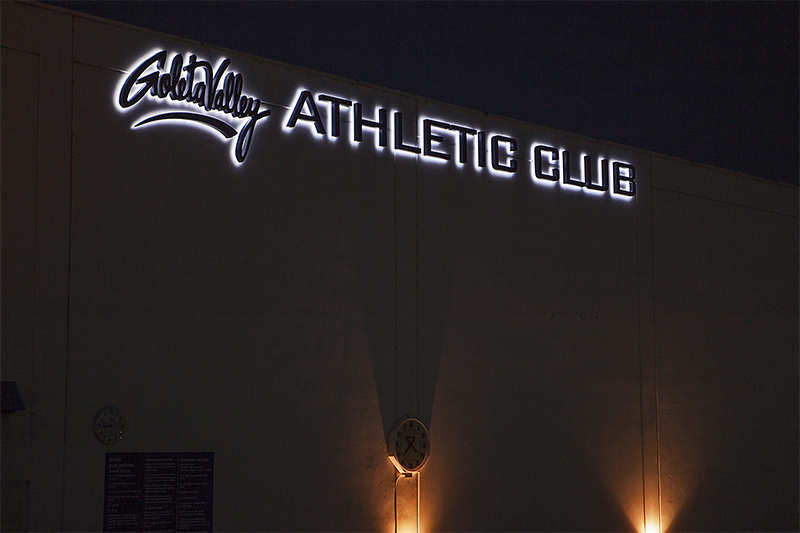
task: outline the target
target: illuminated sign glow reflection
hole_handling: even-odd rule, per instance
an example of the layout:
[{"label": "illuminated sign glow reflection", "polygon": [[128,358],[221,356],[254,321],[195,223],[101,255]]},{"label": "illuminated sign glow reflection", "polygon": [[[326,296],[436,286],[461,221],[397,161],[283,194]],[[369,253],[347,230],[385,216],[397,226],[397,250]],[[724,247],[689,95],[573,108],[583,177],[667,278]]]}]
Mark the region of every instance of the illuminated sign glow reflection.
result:
[{"label": "illuminated sign glow reflection", "polygon": [[[160,50],[144,60],[130,72],[119,90],[118,105],[123,110],[134,106],[146,96],[197,105],[204,112],[169,112],[153,115],[137,123],[132,127],[136,127],[162,120],[182,120],[206,125],[218,131],[228,140],[238,134],[234,153],[237,163],[243,163],[250,149],[257,121],[270,115],[272,110],[261,111],[261,100],[243,94],[243,78],[241,74],[229,72],[222,82],[222,78],[231,62],[227,57],[215,70],[208,61],[198,60],[196,55],[191,54],[186,65],[182,54],[174,54],[169,70],[165,70],[167,62],[167,50]],[[215,110],[236,119],[249,119],[238,132],[232,125],[208,113]]]},{"label": "illuminated sign glow reflection", "polygon": [[[630,198],[636,195],[636,168],[628,162],[584,153],[574,155],[565,147],[536,142],[530,144],[530,158],[520,157],[520,141],[509,135],[483,131],[473,127],[427,116],[408,118],[403,112],[379,106],[369,107],[352,99],[298,88],[282,124],[284,133],[288,134],[300,124],[307,126],[312,135],[333,140],[346,136],[352,146],[359,147],[367,134],[373,137],[376,150],[391,149],[394,154],[402,154],[441,164],[453,164],[461,168],[471,165],[478,171],[486,170],[495,177],[512,178],[525,163],[531,167],[527,172],[534,184],[555,185],[596,195],[609,194],[618,198]],[[147,55],[131,69],[118,86],[117,105],[122,112],[132,108],[145,98],[174,105],[182,104],[185,110],[171,110],[142,117],[131,127],[138,127],[163,121],[179,121],[213,129],[227,139],[237,138],[232,156],[236,164],[243,164],[252,146],[256,125],[272,114],[270,109],[262,110],[262,101],[244,93],[244,80],[242,74],[227,70],[232,60],[225,58],[215,67],[191,53],[184,65],[184,54],[174,54],[168,67],[167,50],[160,50]],[[350,123],[349,132],[343,132],[342,122]]]}]

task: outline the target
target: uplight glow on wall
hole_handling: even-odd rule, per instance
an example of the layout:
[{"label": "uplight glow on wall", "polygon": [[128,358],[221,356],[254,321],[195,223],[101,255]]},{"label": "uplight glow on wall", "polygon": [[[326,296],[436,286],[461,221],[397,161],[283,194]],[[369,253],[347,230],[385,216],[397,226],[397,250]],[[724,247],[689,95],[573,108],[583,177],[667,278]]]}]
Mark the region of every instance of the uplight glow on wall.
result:
[{"label": "uplight glow on wall", "polygon": [[314,137],[335,142],[345,137],[353,148],[360,148],[370,136],[376,151],[390,150],[396,155],[414,157],[429,164],[452,165],[458,168],[470,167],[498,178],[508,179],[519,175],[526,176],[536,185],[558,185],[563,189],[581,190],[594,195],[610,195],[616,198],[633,198],[636,193],[636,171],[634,165],[626,161],[573,149],[553,143],[523,141],[509,134],[483,130],[473,125],[455,122],[442,117],[414,114],[386,106],[366,104],[344,95],[298,88],[288,105],[269,104],[286,110],[284,117],[276,117],[261,99],[248,94],[243,75],[233,70],[231,59],[223,58],[214,65],[193,53],[169,53],[165,50],[154,50],[137,59],[118,83],[114,103],[119,111],[126,112],[145,100],[166,106],[155,112],[150,112],[134,121],[131,128],[160,124],[166,121],[210,129],[233,143],[231,157],[236,165],[243,164],[257,140],[256,128],[268,118],[281,120],[281,133],[291,135],[300,125]]}]

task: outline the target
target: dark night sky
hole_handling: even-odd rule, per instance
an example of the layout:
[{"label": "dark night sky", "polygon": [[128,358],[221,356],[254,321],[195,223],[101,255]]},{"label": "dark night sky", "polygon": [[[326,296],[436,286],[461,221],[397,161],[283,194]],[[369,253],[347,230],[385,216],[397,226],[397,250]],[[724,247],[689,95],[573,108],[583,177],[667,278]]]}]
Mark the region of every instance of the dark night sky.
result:
[{"label": "dark night sky", "polygon": [[482,111],[658,152],[783,182],[798,184],[799,134],[798,113],[800,60],[798,53],[799,2],[639,2],[629,3],[581,2],[462,2],[404,3],[384,2],[49,2],[60,6],[251,54],[375,84]]}]

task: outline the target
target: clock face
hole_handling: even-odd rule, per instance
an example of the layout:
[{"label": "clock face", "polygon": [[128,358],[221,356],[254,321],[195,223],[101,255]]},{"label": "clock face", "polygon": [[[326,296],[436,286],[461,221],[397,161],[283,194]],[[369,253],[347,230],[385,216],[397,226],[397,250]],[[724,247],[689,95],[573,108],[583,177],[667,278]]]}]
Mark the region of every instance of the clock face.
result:
[{"label": "clock face", "polygon": [[100,410],[95,416],[93,424],[93,428],[95,436],[100,442],[107,446],[114,444],[123,438],[124,426],[124,419],[120,410],[114,407],[107,407]]},{"label": "clock face", "polygon": [[416,472],[422,468],[430,456],[430,439],[427,429],[419,420],[408,418],[398,423],[389,435],[390,458],[397,469],[402,472]]}]

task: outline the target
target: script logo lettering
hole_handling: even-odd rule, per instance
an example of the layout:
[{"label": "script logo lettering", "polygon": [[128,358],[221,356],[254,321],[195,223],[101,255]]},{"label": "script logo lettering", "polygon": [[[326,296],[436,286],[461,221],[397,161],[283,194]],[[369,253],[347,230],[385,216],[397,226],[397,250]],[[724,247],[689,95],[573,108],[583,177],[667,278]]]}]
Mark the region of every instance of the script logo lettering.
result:
[{"label": "script logo lettering", "polygon": [[[243,163],[250,149],[257,122],[271,114],[270,110],[261,110],[262,103],[259,99],[243,94],[243,78],[241,73],[227,72],[231,59],[224,59],[216,69],[207,61],[199,60],[193,53],[185,66],[183,54],[174,55],[169,69],[165,69],[167,62],[167,50],[161,50],[143,61],[132,70],[122,85],[118,97],[118,104],[123,110],[132,107],[149,95],[151,98],[195,104],[202,112],[182,111],[170,111],[154,115],[137,122],[134,127],[165,120],[179,120],[195,122],[215,129],[227,139],[237,136],[234,154],[238,163]],[[208,111],[216,111],[247,122],[238,130],[227,122],[209,114]]]}]

